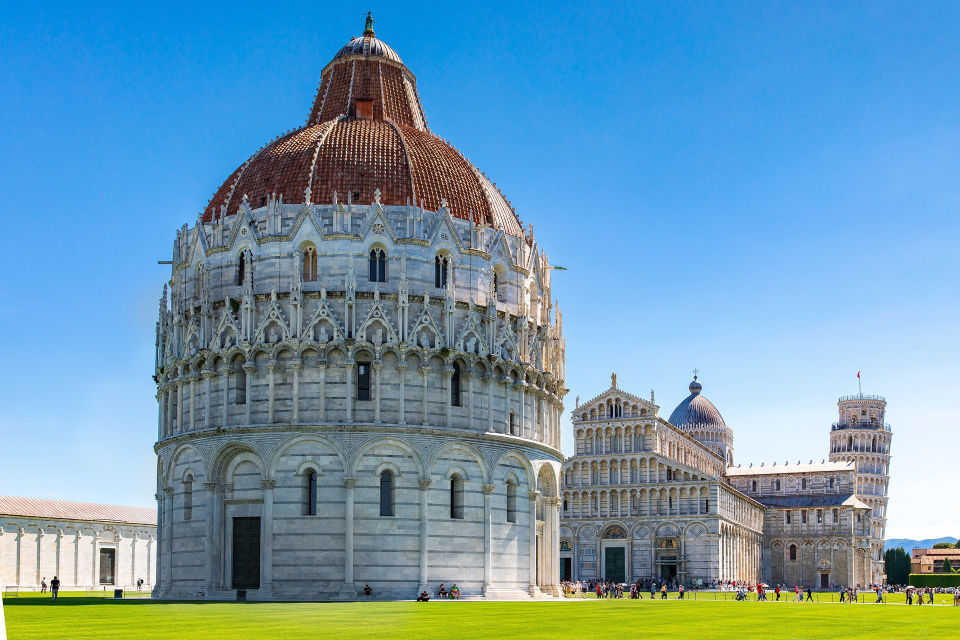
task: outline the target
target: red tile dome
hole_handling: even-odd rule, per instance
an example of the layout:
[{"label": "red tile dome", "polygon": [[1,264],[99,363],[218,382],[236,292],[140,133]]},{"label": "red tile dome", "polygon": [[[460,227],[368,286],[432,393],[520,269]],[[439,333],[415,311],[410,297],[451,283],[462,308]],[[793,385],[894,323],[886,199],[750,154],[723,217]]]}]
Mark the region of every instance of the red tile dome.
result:
[{"label": "red tile dome", "polygon": [[523,235],[520,221],[500,191],[453,146],[429,132],[417,91],[415,78],[389,46],[375,38],[369,19],[363,38],[353,38],[322,71],[320,84],[306,125],[265,145],[226,179],[203,212],[204,221],[236,213],[245,194],[254,208],[262,205],[271,194],[282,195],[285,203],[333,204],[335,197],[339,203],[373,203],[375,190],[380,189],[382,205],[418,205],[435,212],[445,200],[453,216],[502,229],[518,237]]}]

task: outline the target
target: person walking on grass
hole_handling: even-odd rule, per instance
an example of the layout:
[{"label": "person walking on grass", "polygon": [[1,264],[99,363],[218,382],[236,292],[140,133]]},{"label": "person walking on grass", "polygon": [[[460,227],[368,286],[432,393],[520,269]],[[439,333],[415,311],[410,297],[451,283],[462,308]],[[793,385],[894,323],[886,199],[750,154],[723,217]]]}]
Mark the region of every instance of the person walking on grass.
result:
[{"label": "person walking on grass", "polygon": [[807,602],[812,602],[812,590],[810,586],[808,586],[806,591],[807,593]]},{"label": "person walking on grass", "polygon": [[875,603],[884,603],[882,586],[878,585],[877,584],[876,589],[877,599]]},{"label": "person walking on grass", "polygon": [[664,582],[661,588],[661,599],[666,599],[668,598],[667,589],[667,584]]},{"label": "person walking on grass", "polygon": [[60,582],[57,576],[54,576],[50,584],[51,600],[55,602],[58,598],[58,593],[60,586]]},{"label": "person walking on grass", "polygon": [[781,593],[781,588],[779,583],[775,586],[775,591],[776,601],[779,602]]},{"label": "person walking on grass", "polygon": [[47,585],[45,577],[43,577],[40,584],[41,588],[41,594],[46,593],[47,589]]}]

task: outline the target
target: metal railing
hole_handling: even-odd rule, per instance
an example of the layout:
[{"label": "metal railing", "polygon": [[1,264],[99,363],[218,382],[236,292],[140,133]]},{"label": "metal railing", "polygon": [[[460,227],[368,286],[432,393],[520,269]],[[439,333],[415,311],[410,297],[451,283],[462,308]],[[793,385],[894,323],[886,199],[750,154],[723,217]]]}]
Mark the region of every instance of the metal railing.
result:
[{"label": "metal railing", "polygon": [[886,402],[885,397],[879,395],[857,394],[852,395],[846,395],[839,398],[838,402],[853,400],[874,400],[879,401]]},{"label": "metal railing", "polygon": [[841,422],[832,423],[832,431],[839,430],[855,429],[870,430],[882,430],[892,432],[892,426],[888,423],[879,424],[881,423],[859,422],[855,423]]}]

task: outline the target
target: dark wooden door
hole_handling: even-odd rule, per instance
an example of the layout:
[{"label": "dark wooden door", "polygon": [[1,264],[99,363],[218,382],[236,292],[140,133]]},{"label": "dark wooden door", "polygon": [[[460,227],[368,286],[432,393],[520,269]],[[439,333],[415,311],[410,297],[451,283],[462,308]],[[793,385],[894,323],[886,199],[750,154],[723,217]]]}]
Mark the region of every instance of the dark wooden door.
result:
[{"label": "dark wooden door", "polygon": [[261,526],[259,517],[233,517],[232,587],[239,590],[258,589],[260,584],[260,532]]},{"label": "dark wooden door", "polygon": [[100,549],[99,556],[100,563],[99,572],[99,578],[100,584],[112,585],[115,584],[115,571],[116,549]]},{"label": "dark wooden door", "polygon": [[625,582],[625,549],[622,547],[607,547],[605,550],[605,559],[604,578],[618,583]]},{"label": "dark wooden door", "polygon": [[572,558],[561,558],[561,580],[566,581],[572,580]]}]

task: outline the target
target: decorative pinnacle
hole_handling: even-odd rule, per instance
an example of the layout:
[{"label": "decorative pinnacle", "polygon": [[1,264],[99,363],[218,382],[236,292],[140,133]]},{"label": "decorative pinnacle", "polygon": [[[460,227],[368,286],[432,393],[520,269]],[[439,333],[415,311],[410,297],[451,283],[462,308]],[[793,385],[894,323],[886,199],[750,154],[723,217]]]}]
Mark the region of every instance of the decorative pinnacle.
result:
[{"label": "decorative pinnacle", "polygon": [[372,17],[372,13],[368,11],[365,24],[365,28],[363,34],[364,37],[375,37],[375,33],[373,29],[374,20]]}]

